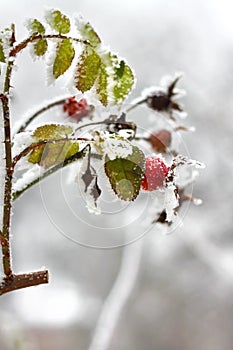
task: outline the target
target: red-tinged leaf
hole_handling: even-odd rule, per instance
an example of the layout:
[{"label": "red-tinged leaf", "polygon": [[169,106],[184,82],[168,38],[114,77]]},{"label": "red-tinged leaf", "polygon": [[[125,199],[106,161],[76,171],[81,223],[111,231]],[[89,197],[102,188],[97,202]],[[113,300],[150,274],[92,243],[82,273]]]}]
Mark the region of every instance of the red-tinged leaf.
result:
[{"label": "red-tinged leaf", "polygon": [[98,76],[100,67],[100,63],[101,61],[99,55],[92,49],[87,47],[81,54],[76,73],[75,81],[77,89],[83,92],[90,90],[93,86]]},{"label": "red-tinged leaf", "polygon": [[108,94],[109,96],[108,87],[108,74],[106,68],[106,66],[102,61],[100,65],[99,75],[96,82],[96,90],[98,94],[100,102],[105,106],[108,104]]}]

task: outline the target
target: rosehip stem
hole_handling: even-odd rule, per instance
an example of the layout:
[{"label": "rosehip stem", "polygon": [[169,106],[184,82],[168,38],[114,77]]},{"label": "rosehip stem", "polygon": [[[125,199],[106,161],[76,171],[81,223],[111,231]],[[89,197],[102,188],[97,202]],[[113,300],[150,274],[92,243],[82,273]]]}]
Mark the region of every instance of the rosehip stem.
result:
[{"label": "rosehip stem", "polygon": [[[13,200],[14,200],[18,199],[22,194],[34,185],[38,183],[42,180],[46,178],[50,175],[54,173],[60,169],[65,167],[74,162],[80,159],[85,156],[86,152],[86,147],[90,145],[88,145],[83,148],[83,149],[72,156],[60,162],[54,166],[45,171],[42,175],[37,178],[30,183],[24,188],[21,190],[15,192],[14,191],[12,196]],[[98,155],[95,157],[99,159]]]},{"label": "rosehip stem", "polygon": [[105,120],[98,122],[94,122],[82,125],[76,128],[72,135],[74,135],[77,131],[82,129],[83,128],[91,126],[99,125],[103,125],[106,124],[106,120]]},{"label": "rosehip stem", "polygon": [[147,98],[143,98],[143,99],[138,101],[134,104],[129,107],[125,110],[125,113],[127,113],[131,111],[140,105],[146,102]]},{"label": "rosehip stem", "polygon": [[148,142],[151,140],[147,137],[139,136],[136,137],[134,137],[134,140],[138,141],[143,140],[147,141]]},{"label": "rosehip stem", "polygon": [[58,39],[62,40],[64,39],[68,39],[74,42],[83,44],[88,46],[92,46],[91,45],[88,41],[77,38],[71,37],[65,35],[59,34],[32,34],[31,36],[24,40],[14,47],[12,49],[10,53],[11,58],[12,56],[14,57],[25,48],[27,47],[27,45],[38,40],[43,39]]},{"label": "rosehip stem", "polygon": [[37,117],[41,114],[54,107],[59,105],[63,105],[65,103],[66,99],[67,98],[64,98],[57,101],[51,103],[46,106],[43,107],[37,111],[25,121],[24,122],[15,133],[16,134],[25,131],[26,127]]}]

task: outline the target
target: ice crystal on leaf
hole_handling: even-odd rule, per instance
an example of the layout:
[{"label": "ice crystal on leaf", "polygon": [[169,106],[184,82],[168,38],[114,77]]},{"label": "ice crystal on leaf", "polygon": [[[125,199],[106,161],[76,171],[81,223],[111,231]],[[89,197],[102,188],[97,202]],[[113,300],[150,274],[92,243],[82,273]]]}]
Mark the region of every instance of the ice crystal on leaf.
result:
[{"label": "ice crystal on leaf", "polygon": [[94,29],[89,22],[85,21],[85,20],[81,14],[80,14],[76,17],[75,22],[75,23],[80,34],[83,39],[88,41],[93,47],[96,47],[100,45],[101,43],[101,41],[97,33]]}]

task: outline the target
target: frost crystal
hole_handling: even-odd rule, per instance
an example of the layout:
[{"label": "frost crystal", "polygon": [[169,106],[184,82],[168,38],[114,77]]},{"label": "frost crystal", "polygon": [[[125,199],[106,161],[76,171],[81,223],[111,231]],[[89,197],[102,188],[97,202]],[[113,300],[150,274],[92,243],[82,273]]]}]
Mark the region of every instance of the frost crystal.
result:
[{"label": "frost crystal", "polygon": [[13,184],[13,192],[21,191],[22,190],[28,186],[31,183],[38,178],[42,176],[43,170],[44,169],[37,164],[33,164],[30,169],[23,174],[21,178],[17,179]]},{"label": "frost crystal", "polygon": [[109,137],[110,138],[105,139],[104,144],[104,148],[105,152],[108,156],[110,160],[112,160],[116,158],[125,158],[131,154],[132,154],[132,145],[127,141],[119,139],[117,139]]},{"label": "frost crystal", "polygon": [[12,151],[13,157],[20,153],[21,152],[26,148],[30,146],[34,141],[33,136],[32,138],[31,132],[26,131],[24,132],[23,132],[16,134],[14,138],[14,142]]},{"label": "frost crystal", "polygon": [[169,222],[174,221],[175,217],[175,210],[179,205],[178,197],[176,193],[176,188],[174,184],[169,182],[165,190],[164,205],[167,216],[165,220]]}]

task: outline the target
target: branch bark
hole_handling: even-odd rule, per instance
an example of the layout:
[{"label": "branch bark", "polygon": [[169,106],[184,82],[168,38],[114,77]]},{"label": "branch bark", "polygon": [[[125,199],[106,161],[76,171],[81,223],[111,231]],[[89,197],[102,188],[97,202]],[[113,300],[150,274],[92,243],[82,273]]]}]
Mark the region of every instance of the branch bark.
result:
[{"label": "branch bark", "polygon": [[[4,133],[5,155],[5,172],[4,195],[3,218],[2,231],[2,235],[6,243],[1,242],[2,250],[2,256],[4,272],[6,277],[11,277],[12,275],[11,261],[10,246],[10,222],[11,216],[12,194],[12,178],[13,174],[12,169],[12,154],[11,131],[10,118],[9,101],[8,94],[9,96],[11,76],[14,63],[14,57],[12,60],[8,60],[5,79],[4,84],[4,92],[0,95],[0,99],[2,104],[4,125]],[[15,32],[14,25],[12,25],[11,47],[13,47],[15,40]]]},{"label": "branch bark", "polygon": [[68,39],[72,41],[77,43],[81,43],[85,45],[91,46],[91,45],[88,41],[77,38],[71,37],[65,35],[59,34],[34,34],[20,43],[13,48],[10,53],[10,56],[15,56],[21,51],[29,44],[34,42],[40,39],[58,39],[62,40],[64,39]]},{"label": "branch bark", "polygon": [[25,288],[42,284],[45,284],[49,282],[48,273],[47,269],[43,271],[39,271],[31,273],[15,275],[14,274],[9,277],[5,277],[3,281],[0,285],[0,295],[6,294],[6,293]]}]

